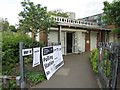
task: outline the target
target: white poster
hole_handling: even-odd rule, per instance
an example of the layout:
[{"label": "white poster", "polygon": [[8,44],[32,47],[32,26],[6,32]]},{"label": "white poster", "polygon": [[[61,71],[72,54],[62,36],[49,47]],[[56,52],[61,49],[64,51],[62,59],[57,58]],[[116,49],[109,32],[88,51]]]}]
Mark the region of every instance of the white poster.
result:
[{"label": "white poster", "polygon": [[40,64],[40,47],[36,47],[38,48],[33,48],[33,65],[32,66],[34,67]]},{"label": "white poster", "polygon": [[54,53],[53,57],[54,57],[55,66],[55,70],[57,70],[62,66],[64,65],[62,53],[62,50],[61,45],[57,45],[59,46],[53,46],[54,51],[53,55]]},{"label": "white poster", "polygon": [[46,47],[42,48],[42,58],[44,70],[48,81],[52,75],[64,64],[62,56],[61,46],[59,45],[60,46],[56,46]]},{"label": "white poster", "polygon": [[25,56],[33,54],[32,53],[32,48],[28,48],[30,49],[22,49],[22,56]]}]

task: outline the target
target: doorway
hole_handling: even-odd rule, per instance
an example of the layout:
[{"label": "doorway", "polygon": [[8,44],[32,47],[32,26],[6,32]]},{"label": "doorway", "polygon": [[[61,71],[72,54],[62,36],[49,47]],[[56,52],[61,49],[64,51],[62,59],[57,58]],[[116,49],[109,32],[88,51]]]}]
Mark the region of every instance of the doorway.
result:
[{"label": "doorway", "polygon": [[72,53],[72,42],[73,34],[71,32],[67,32],[67,53]]}]

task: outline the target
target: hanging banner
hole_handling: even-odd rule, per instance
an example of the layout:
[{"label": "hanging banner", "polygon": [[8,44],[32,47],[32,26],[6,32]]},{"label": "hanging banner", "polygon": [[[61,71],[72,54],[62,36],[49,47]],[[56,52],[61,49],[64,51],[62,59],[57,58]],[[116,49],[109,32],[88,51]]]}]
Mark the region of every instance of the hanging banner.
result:
[{"label": "hanging banner", "polygon": [[52,75],[63,65],[64,65],[62,54],[62,53],[61,49],[62,51],[61,46],[60,44],[59,46],[55,46],[47,47],[42,48],[42,57],[43,65],[46,77],[47,77],[47,80],[49,80]]},{"label": "hanging banner", "polygon": [[40,47],[35,47],[37,48],[33,48],[33,65],[32,66],[34,67],[40,64]]}]

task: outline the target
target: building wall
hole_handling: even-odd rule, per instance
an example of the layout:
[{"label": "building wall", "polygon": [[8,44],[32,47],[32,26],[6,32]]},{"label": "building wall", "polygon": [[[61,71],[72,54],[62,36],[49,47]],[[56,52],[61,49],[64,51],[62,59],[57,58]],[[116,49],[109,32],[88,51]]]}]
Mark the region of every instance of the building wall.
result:
[{"label": "building wall", "polygon": [[[105,34],[105,31],[102,30],[102,34],[99,34],[98,30],[95,31],[91,30],[93,31],[89,30],[85,30],[72,28],[67,27],[69,28],[64,27],[66,28],[62,27],[60,31],[61,31],[60,37],[60,41],[62,46],[62,54],[66,55],[67,53],[67,32],[71,32],[72,34],[73,39],[72,40],[72,44],[73,42],[72,47],[72,53],[79,53],[79,51],[83,52],[88,51],[90,51],[96,48],[97,48],[97,46],[98,42],[102,40],[101,39],[102,39],[105,41],[109,40],[110,42],[113,41],[113,36],[108,34],[107,30]],[[58,28],[52,28],[50,31],[48,38],[48,42],[53,42],[58,43]],[[100,40],[99,41],[99,38],[101,38]]]},{"label": "building wall", "polygon": [[38,32],[36,36],[36,41],[38,41],[39,43],[40,39],[40,34]]},{"label": "building wall", "polygon": [[85,52],[85,33],[81,32],[83,31],[74,32],[76,33],[76,53],[80,52],[78,51]]},{"label": "building wall", "polygon": [[85,52],[85,32],[82,32],[82,47],[81,45],[82,48],[82,52]]},{"label": "building wall", "polygon": [[62,54],[66,54],[66,32],[62,31],[61,34],[61,40],[60,38],[62,49]]},{"label": "building wall", "polygon": [[48,36],[48,42],[51,43],[58,43],[58,32],[56,31],[50,31],[49,35]]},{"label": "building wall", "polygon": [[91,30],[90,35],[90,51],[91,51],[96,48],[97,48],[97,32],[92,32]]},{"label": "building wall", "polygon": [[[60,38],[61,36],[60,40],[62,48],[62,54],[66,55],[67,53],[67,32],[71,32],[73,37],[72,42],[73,43],[72,46],[72,53],[79,53],[79,49],[81,52],[85,52],[85,31],[83,30],[67,29],[63,28],[61,30],[61,34]],[[51,30],[48,36],[48,42],[53,42],[57,43],[58,41],[58,34],[57,30]]]},{"label": "building wall", "polygon": [[109,33],[109,42],[113,42],[114,40],[114,35],[111,33]]}]

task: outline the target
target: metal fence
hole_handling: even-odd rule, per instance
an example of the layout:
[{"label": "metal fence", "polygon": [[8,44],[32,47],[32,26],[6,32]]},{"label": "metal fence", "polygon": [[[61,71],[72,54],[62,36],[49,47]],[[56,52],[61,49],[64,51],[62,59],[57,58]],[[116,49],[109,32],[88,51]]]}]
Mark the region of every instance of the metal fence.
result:
[{"label": "metal fence", "polygon": [[109,89],[114,90],[118,89],[115,87],[119,87],[118,84],[120,81],[118,81],[118,76],[119,72],[118,72],[120,65],[119,66],[120,60],[120,43],[114,43],[100,42],[98,45],[98,49],[99,49],[98,51],[99,55],[97,65],[98,71],[98,75],[100,82],[102,86],[102,88],[111,88]]},{"label": "metal fence", "polygon": [[[29,47],[25,44],[27,43],[24,43],[20,42],[19,45],[19,47],[18,47],[20,51],[18,52],[20,52],[19,55],[20,53],[19,60],[20,58],[19,62],[20,64],[18,68],[21,68],[17,71],[19,72],[19,76],[14,75],[16,76],[3,75],[5,76],[0,76],[0,80],[2,80],[2,87],[5,89],[9,89],[10,87],[9,88],[10,84],[9,86],[10,83],[8,82],[13,81],[15,82],[15,87],[13,87],[17,89],[20,88],[28,88],[30,87],[26,85],[26,83],[29,84],[29,81],[28,81],[26,76],[28,72],[33,72],[31,71],[38,72],[43,72],[43,68],[41,63],[39,66],[32,68],[32,61],[31,63],[33,56],[32,55],[26,56],[28,57],[23,57],[22,54],[22,49],[24,48],[28,48],[41,47],[41,48],[44,47],[49,46],[53,46],[60,45],[60,43],[51,42],[42,44],[42,45],[39,43],[31,43],[29,46]],[[29,66],[30,64],[31,68]]]}]

